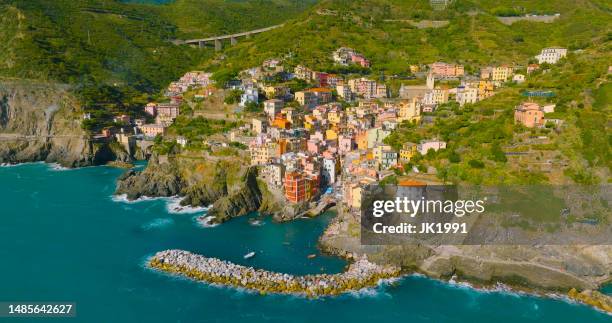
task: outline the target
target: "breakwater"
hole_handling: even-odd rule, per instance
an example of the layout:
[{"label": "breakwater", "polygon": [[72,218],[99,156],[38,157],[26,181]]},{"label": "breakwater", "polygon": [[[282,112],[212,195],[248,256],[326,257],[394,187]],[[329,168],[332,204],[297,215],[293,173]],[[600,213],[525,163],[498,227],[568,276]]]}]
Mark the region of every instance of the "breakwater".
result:
[{"label": "breakwater", "polygon": [[188,277],[195,280],[258,291],[263,294],[270,293],[304,295],[310,297],[336,295],[377,285],[380,280],[397,277],[401,274],[399,268],[392,266],[382,266],[372,263],[365,259],[360,259],[351,264],[345,272],[338,274],[321,274],[298,276],[282,273],[273,272],[240,265],[215,258],[210,258],[180,250],[167,250],[156,253],[149,261],[150,267],[169,273]]}]

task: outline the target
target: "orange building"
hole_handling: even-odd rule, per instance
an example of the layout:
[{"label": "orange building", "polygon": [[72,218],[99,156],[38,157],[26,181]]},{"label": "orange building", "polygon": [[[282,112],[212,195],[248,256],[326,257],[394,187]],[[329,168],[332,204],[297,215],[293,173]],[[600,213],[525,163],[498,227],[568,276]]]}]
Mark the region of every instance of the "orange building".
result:
[{"label": "orange building", "polygon": [[532,102],[525,102],[520,105],[516,107],[515,112],[514,118],[516,122],[520,123],[529,128],[538,127],[543,126],[544,122],[544,113],[541,108],[539,104]]},{"label": "orange building", "polygon": [[285,173],[285,196],[290,202],[294,203],[298,203],[310,200],[318,191],[319,182],[319,178],[317,177],[310,178],[305,176],[304,174],[297,171],[294,171]]},{"label": "orange building", "polygon": [[277,128],[284,129],[290,129],[291,125],[291,123],[287,119],[285,115],[281,114],[277,114],[272,124],[272,126]]}]

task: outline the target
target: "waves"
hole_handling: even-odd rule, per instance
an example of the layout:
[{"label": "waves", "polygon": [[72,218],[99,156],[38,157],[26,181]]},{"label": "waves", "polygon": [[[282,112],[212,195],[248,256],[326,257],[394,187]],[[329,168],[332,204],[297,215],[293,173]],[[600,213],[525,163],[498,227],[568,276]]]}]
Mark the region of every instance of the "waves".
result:
[{"label": "waves", "polygon": [[39,164],[43,164],[46,162],[40,161],[39,162],[35,162],[17,163],[0,163],[0,167],[18,167],[22,166]]},{"label": "waves", "polygon": [[127,198],[127,194],[122,194],[118,195],[112,195],[111,198],[114,202],[124,203],[128,204],[132,204],[149,201],[162,200],[166,202],[166,211],[171,214],[185,214],[204,213],[209,210],[211,206],[203,207],[183,206],[180,204],[183,198],[178,196],[168,197],[154,197],[142,196],[137,199],[131,200]]},{"label": "waves", "polygon": [[204,215],[200,216],[194,217],[194,221],[200,226],[204,228],[211,228],[215,227],[219,225],[218,223],[212,223],[212,221],[214,218],[213,216],[209,216]]},{"label": "waves", "polygon": [[140,197],[137,199],[131,200],[127,198],[127,194],[122,194],[118,195],[112,195],[111,198],[114,202],[118,202],[122,203],[133,204],[147,201],[151,201],[165,199],[164,197],[150,197],[144,196]]},{"label": "waves", "polygon": [[171,197],[166,199],[166,208],[169,213],[176,214],[190,214],[204,212],[208,211],[211,206],[206,207],[196,206],[198,207],[188,206],[183,206],[180,204],[183,198],[179,197]]},{"label": "waves", "polygon": [[61,165],[58,163],[50,163],[49,166],[49,170],[54,171],[63,171],[72,170],[72,168],[65,167]]}]

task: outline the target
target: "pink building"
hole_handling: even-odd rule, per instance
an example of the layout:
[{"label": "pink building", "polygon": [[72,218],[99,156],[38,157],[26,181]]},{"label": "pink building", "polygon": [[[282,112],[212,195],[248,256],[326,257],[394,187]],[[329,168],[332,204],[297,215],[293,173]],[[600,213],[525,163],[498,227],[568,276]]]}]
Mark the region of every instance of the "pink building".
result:
[{"label": "pink building", "polygon": [[157,104],[155,103],[148,103],[145,107],[145,112],[150,115],[153,116],[155,116],[157,112]]},{"label": "pink building", "polygon": [[368,68],[369,66],[370,68],[370,62],[363,56],[359,54],[354,54],[356,55],[352,55],[351,59],[353,63],[359,64],[360,66]]},{"label": "pink building", "polygon": [[165,104],[159,104],[157,108],[157,113],[161,116],[173,118],[175,118],[179,115],[180,111],[178,104],[167,103]]},{"label": "pink building", "polygon": [[425,140],[421,141],[419,145],[418,144],[417,149],[421,155],[425,155],[431,148],[435,151],[437,151],[441,149],[445,149],[447,145],[445,141],[435,140]]},{"label": "pink building", "polygon": [[515,122],[520,123],[529,128],[540,127],[544,125],[544,113],[542,109],[539,104],[532,102],[525,102],[515,108],[515,114],[514,116]]},{"label": "pink building", "polygon": [[341,135],[339,136],[338,145],[339,145],[338,149],[340,153],[346,153],[352,151],[354,146],[354,140],[352,136]]},{"label": "pink building", "polygon": [[463,65],[458,65],[441,62],[436,62],[431,65],[431,72],[436,75],[443,77],[454,77],[463,76],[464,72],[464,68]]},{"label": "pink building", "polygon": [[318,154],[319,154],[321,150],[320,147],[320,141],[315,139],[311,139],[307,141],[307,150],[309,153]]}]

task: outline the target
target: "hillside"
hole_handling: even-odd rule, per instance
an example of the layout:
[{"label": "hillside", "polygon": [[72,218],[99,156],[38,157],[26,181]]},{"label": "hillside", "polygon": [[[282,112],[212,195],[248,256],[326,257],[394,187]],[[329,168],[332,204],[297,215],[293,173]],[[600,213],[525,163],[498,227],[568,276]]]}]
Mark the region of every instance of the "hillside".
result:
[{"label": "hillside", "polygon": [[277,0],[227,2],[218,0],[195,1],[191,0],[179,0],[165,5],[137,4],[114,0],[33,0],[29,1],[8,0],[0,2],[0,76],[57,81],[76,85],[82,97],[89,105],[104,103],[123,105],[142,102],[139,98],[143,93],[155,93],[182,74],[210,56],[209,52],[191,48],[174,46],[170,41],[186,34],[214,34],[265,26],[273,22],[277,23],[305,8],[307,2],[297,4],[291,1]]},{"label": "hillside", "polygon": [[[557,184],[569,184],[573,182],[584,184],[606,183],[610,180],[611,160],[609,119],[612,106],[609,96],[610,90],[610,77],[607,73],[610,56],[593,49],[576,54],[572,54],[563,62],[551,68],[547,74],[539,72],[531,75],[527,82],[502,89],[492,97],[461,108],[455,104],[443,105],[427,116],[435,121],[431,124],[418,128],[404,124],[385,141],[399,149],[404,142],[418,142],[422,139],[438,137],[448,142],[448,149],[411,160],[408,169],[416,166],[421,169],[435,168],[439,179],[451,182],[468,182],[478,184],[529,184],[547,182]],[[528,100],[522,92],[548,90],[554,92],[555,97],[531,99],[542,104],[556,104],[555,112],[546,114],[546,118],[561,120],[562,126],[552,126],[540,129],[527,129],[514,123],[514,107]]]},{"label": "hillside", "polygon": [[[372,60],[371,76],[400,74],[407,75],[409,64],[427,64],[438,60],[465,64],[468,73],[474,73],[487,64],[511,64],[525,74],[524,68],[542,48],[549,46],[566,46],[573,52],[564,62],[551,68],[549,74],[535,73],[524,84],[509,86],[491,98],[461,109],[453,105],[443,106],[430,117],[434,121],[429,125],[416,128],[404,125],[386,140],[398,150],[404,142],[418,142],[423,139],[438,137],[447,141],[450,149],[412,162],[408,169],[417,166],[421,169],[435,168],[439,179],[454,182],[468,181],[474,183],[533,183],[542,182],[565,183],[588,183],[607,182],[610,177],[610,131],[607,123],[610,113],[608,66],[611,58],[611,37],[610,10],[605,1],[497,1],[494,5],[487,1],[457,1],[446,10],[433,11],[427,1],[376,0],[372,1],[323,1],[312,9],[279,29],[256,36],[224,51],[224,58],[207,66],[225,75],[241,69],[259,65],[265,58],[282,57],[291,65],[302,64],[317,70],[334,71],[331,53],[340,46],[352,47]],[[513,108],[528,99],[520,94],[527,90],[552,90],[556,96],[540,103],[557,103],[557,112],[546,117],[563,120],[563,129],[545,129],[530,132],[513,124]],[[521,21],[508,25],[498,20],[498,16],[536,14],[545,15],[561,14],[551,23]],[[445,27],[419,29],[406,21],[445,20],[449,22]]]},{"label": "hillside", "polygon": [[161,14],[177,26],[180,37],[189,38],[196,38],[236,32],[259,28],[282,23],[309,8],[317,0],[270,0],[260,1],[240,0],[236,1],[212,0],[176,0],[158,8]]},{"label": "hillside", "polygon": [[[227,50],[228,59],[223,62],[223,68],[238,69],[256,65],[266,58],[292,53],[293,63],[302,62],[311,67],[325,70],[331,67],[331,52],[341,46],[349,46],[366,55],[373,62],[373,72],[384,71],[390,74],[406,73],[408,64],[429,63],[439,60],[464,63],[469,71],[484,63],[524,63],[544,46],[565,46],[575,50],[603,41],[603,37],[611,32],[609,5],[604,1],[582,0],[536,1],[505,1],[457,0],[446,10],[434,11],[425,0],[345,0],[329,1],[325,0],[279,29],[261,35]],[[501,23],[495,16],[511,9],[524,14],[537,13],[559,13],[560,17],[551,23],[539,23],[523,21],[508,25]],[[441,28],[415,28],[408,20],[418,21],[429,20],[448,20],[448,25]]]}]

